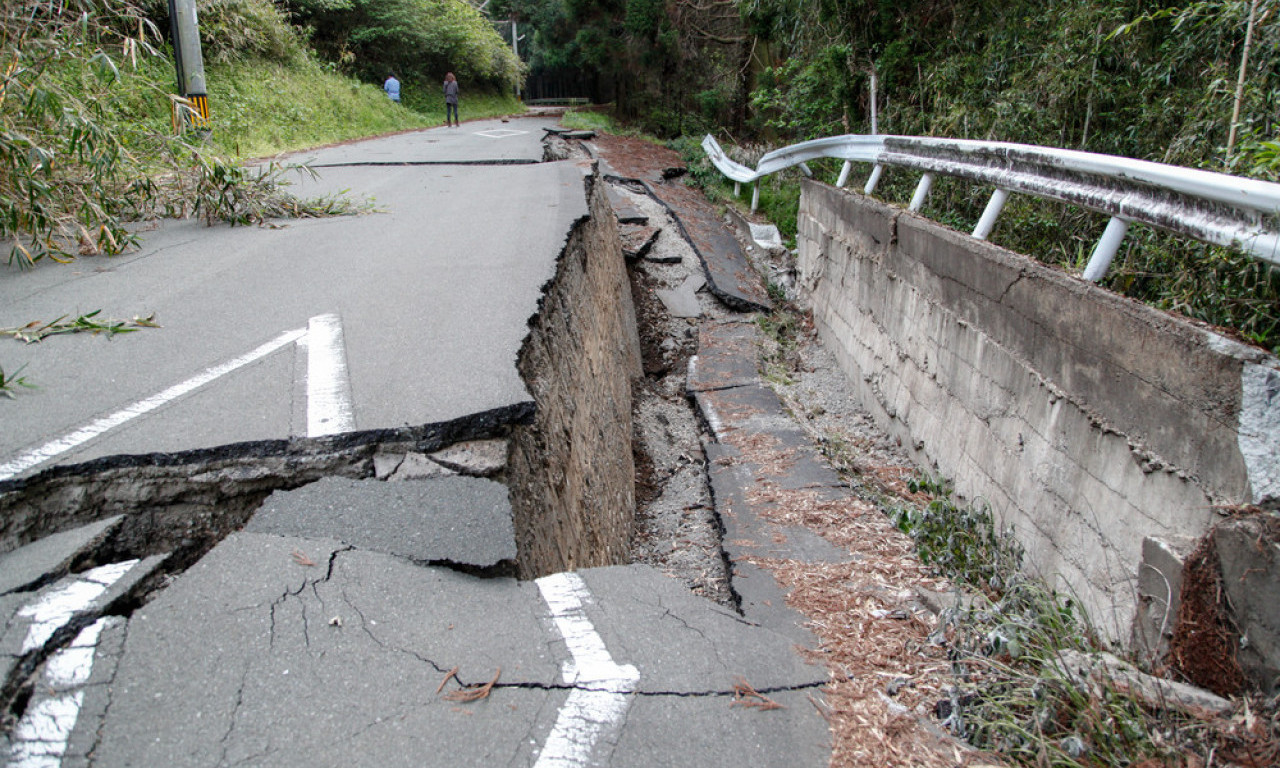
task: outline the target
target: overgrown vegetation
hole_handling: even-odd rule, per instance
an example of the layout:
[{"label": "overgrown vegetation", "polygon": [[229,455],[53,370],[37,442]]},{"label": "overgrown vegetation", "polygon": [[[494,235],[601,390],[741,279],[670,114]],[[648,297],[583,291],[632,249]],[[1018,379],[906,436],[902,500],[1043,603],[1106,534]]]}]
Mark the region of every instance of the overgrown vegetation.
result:
[{"label": "overgrown vegetation", "polygon": [[[875,73],[878,132],[1021,142],[1126,156],[1276,181],[1280,174],[1280,0],[1076,0],[1048,5],[1027,0],[959,3],[952,0],[738,0],[751,56],[743,68],[742,121],[721,119],[714,128],[734,158],[751,166],[765,150],[781,144],[847,132],[872,132],[870,85]],[[1245,340],[1280,351],[1280,269],[1225,249],[1206,246],[1160,232],[1134,228],[1103,284],[1119,293],[1238,333]],[[1105,226],[1106,218],[1070,206],[1013,196],[991,238],[996,243],[1067,270],[1080,270]],[[991,189],[940,178],[924,212],[966,232],[977,222]],[[786,231],[794,220],[799,174],[773,176],[762,183],[760,210]],[[918,179],[915,174],[888,171],[876,195],[891,202],[906,203]],[[731,187],[711,172],[693,177],[722,198]],[[702,152],[694,140],[684,143],[685,157],[695,166]],[[679,94],[688,113],[699,114],[700,107],[687,89]],[[839,167],[814,167],[817,177],[833,183]],[[849,187],[860,188],[869,169],[857,167]],[[681,2],[663,23],[679,24]]]},{"label": "overgrown vegetation", "polygon": [[915,540],[920,558],[967,588],[972,596],[945,610],[935,640],[947,645],[958,685],[934,711],[952,733],[1018,764],[1036,766],[1208,765],[1215,757],[1245,765],[1267,765],[1275,755],[1277,737],[1260,717],[1206,722],[1158,702],[1138,700],[1106,675],[1092,677],[1079,671],[1079,659],[1099,659],[1102,646],[1078,603],[1022,573],[1022,550],[1009,530],[1000,528],[984,503],[957,504],[946,481],[922,475],[909,483],[909,490],[932,496],[924,506],[901,505],[890,512],[895,524]]},{"label": "overgrown vegetation", "polygon": [[[197,215],[210,223],[251,224],[282,217],[325,216],[360,211],[365,204],[343,198],[300,199],[289,192],[289,182],[309,170],[281,162],[246,168],[240,159],[428,125],[444,119],[436,72],[419,88],[405,87],[407,109],[390,101],[380,89],[381,71],[364,83],[349,76],[383,69],[385,60],[340,55],[328,63],[317,58],[307,41],[321,48],[326,39],[289,23],[289,17],[269,0],[214,0],[200,3],[201,35],[212,114],[212,131],[173,134],[173,107],[187,109],[173,93],[173,61],[169,58],[167,4],[157,0],[71,0],[61,3],[14,0],[0,9],[0,234],[10,267],[28,268],[43,260],[67,261],[86,254],[119,254],[136,244],[139,220]],[[464,118],[509,114],[522,108],[509,92],[520,71],[508,49],[475,10],[457,0],[436,3],[352,1],[320,4],[336,15],[359,7],[385,21],[414,22],[401,41],[415,44],[431,34],[444,41],[454,69],[471,76],[463,106]],[[8,395],[31,385],[17,370],[0,376],[0,392]],[[67,332],[61,322],[19,328],[25,334]]]},{"label": "overgrown vegetation", "polygon": [[452,70],[462,84],[466,96],[488,92],[511,93],[523,81],[524,69],[508,45],[498,35],[490,21],[473,5],[457,0],[283,0],[291,18],[305,29],[309,40],[321,57],[342,71],[368,82],[380,82],[392,72],[404,83],[403,97],[406,105],[416,109],[442,101],[441,84],[446,73]]},{"label": "overgrown vegetation", "polygon": [[[24,0],[7,4],[0,19],[0,69],[5,73],[0,97],[0,236],[8,241],[10,265],[29,266],[44,258],[66,260],[87,253],[117,254],[134,244],[136,235],[129,222],[153,217],[192,214],[242,224],[282,215],[327,215],[348,210],[348,205],[332,200],[310,202],[296,199],[283,190],[280,168],[252,172],[235,164],[196,134],[172,136],[166,77],[171,69],[160,53],[158,28],[136,7],[126,3],[53,5]],[[296,47],[285,52],[299,57]]]}]

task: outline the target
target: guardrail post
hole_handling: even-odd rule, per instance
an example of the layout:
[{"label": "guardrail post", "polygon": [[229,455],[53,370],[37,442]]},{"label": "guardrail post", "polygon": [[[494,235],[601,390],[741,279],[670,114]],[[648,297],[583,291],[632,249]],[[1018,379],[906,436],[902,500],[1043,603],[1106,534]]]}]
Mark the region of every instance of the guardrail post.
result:
[{"label": "guardrail post", "polygon": [[741,186],[740,182],[735,181],[734,190],[734,194],[735,198],[740,197],[741,193]]},{"label": "guardrail post", "polygon": [[753,186],[753,194],[751,206],[751,212],[755,214],[759,203],[759,182],[757,181]]},{"label": "guardrail post", "polygon": [[914,212],[918,212],[923,206],[933,183],[934,177],[932,173],[926,171],[923,175],[916,189],[908,210]]},{"label": "guardrail post", "polygon": [[1098,282],[1106,273],[1127,232],[1129,221],[1118,217],[1112,217],[1109,222],[1094,250],[1083,274],[1083,279],[1092,282]]},{"label": "guardrail post", "polygon": [[846,184],[852,167],[851,161],[846,160],[843,164],[837,180],[835,186],[842,189]]},{"label": "guardrail post", "polygon": [[883,166],[877,163],[873,168],[867,181],[864,187],[863,193],[868,196],[874,192],[883,173]]},{"label": "guardrail post", "polygon": [[1008,189],[996,188],[972,234],[975,239],[986,240],[993,229],[997,219],[1009,195]]},{"label": "guardrail post", "polygon": [[799,167],[803,174],[808,178],[812,178],[813,174],[812,170],[808,167],[807,163],[799,163]]}]

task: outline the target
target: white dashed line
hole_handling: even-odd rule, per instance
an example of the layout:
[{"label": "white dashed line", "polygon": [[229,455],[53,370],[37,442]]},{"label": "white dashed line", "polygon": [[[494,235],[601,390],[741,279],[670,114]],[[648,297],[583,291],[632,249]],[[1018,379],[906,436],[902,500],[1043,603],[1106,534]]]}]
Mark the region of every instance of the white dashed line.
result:
[{"label": "white dashed line", "polygon": [[538,579],[536,583],[551,612],[551,617],[572,656],[572,660],[565,662],[563,670],[564,683],[576,686],[560,710],[555,724],[535,764],[535,768],[579,768],[594,764],[593,755],[597,742],[620,722],[628,707],[639,680],[638,670],[634,666],[616,664],[584,611],[584,605],[592,600],[591,595],[581,577],[573,573],[560,573]]}]

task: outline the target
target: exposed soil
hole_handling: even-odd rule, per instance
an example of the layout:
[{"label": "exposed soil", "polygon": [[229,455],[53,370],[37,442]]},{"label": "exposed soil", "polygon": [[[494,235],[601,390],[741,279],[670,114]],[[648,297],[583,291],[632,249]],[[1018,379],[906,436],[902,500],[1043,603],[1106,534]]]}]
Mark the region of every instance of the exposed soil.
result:
[{"label": "exposed soil", "polygon": [[[786,405],[852,485],[848,500],[818,504],[801,492],[761,489],[778,496],[786,523],[804,525],[855,554],[854,562],[833,566],[778,560],[758,560],[790,591],[789,604],[807,617],[820,645],[806,653],[831,672],[819,706],[833,728],[833,766],[878,765],[942,766],[963,763],[973,755],[929,723],[930,712],[949,682],[943,648],[928,642],[937,620],[920,606],[918,588],[945,593],[947,584],[931,576],[914,555],[911,540],[894,528],[883,509],[911,497],[904,481],[915,469],[903,453],[856,405],[848,382],[809,328],[801,328],[795,345],[784,350],[768,343],[761,349],[762,369],[772,360],[787,372],[770,380]],[[701,321],[670,316],[655,291],[674,288],[702,270],[696,256],[659,203],[622,185],[614,185],[662,231],[650,254],[632,267],[632,287],[640,326],[646,378],[637,388],[633,415],[637,462],[638,521],[632,557],[682,580],[696,593],[732,606],[732,593],[720,544],[722,535],[708,487],[704,443],[711,440],[684,391],[688,358],[697,352],[697,324],[748,317],[728,310],[704,291],[699,293]],[[614,171],[632,177],[655,176],[651,162],[670,168],[673,153],[636,140],[611,138],[607,159]],[[756,461],[767,461],[768,446],[738,445]],[[635,144],[644,153],[638,158],[625,152]],[[651,261],[678,258],[677,264]]]}]

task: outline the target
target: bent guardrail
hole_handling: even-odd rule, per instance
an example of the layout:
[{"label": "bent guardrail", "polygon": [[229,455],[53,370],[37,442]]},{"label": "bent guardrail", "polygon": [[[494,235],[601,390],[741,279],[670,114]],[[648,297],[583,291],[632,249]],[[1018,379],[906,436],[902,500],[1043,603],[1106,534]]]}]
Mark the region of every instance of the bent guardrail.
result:
[{"label": "bent guardrail", "polygon": [[1220,246],[1235,247],[1252,256],[1280,266],[1280,184],[1128,158],[1012,143],[886,135],[846,135],[805,142],[766,153],[753,170],[731,160],[710,134],[701,145],[719,171],[737,184],[756,183],[751,209],[758,207],[758,179],[788,168],[820,158],[845,160],[836,186],[844,186],[854,161],[874,165],[863,192],[869,194],[875,189],[886,166],[902,167],[923,172],[908,209],[919,212],[937,175],[957,177],[996,187],[973,232],[974,238],[987,239],[1010,193],[1019,193],[1067,203],[1112,216],[1083,274],[1085,280],[1098,281],[1105,273],[1133,221]]}]

